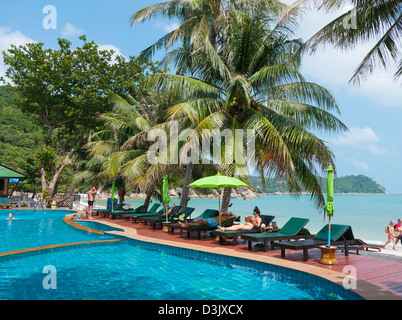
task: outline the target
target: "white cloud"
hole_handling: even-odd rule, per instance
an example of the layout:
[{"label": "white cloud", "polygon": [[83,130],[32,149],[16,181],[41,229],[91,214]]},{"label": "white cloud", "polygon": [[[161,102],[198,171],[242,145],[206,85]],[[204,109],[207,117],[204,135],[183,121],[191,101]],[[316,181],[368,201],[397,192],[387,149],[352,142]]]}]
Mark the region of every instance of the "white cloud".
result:
[{"label": "white cloud", "polygon": [[65,37],[70,37],[79,36],[83,34],[85,30],[78,28],[70,23],[66,23],[63,28],[61,32],[62,36]]},{"label": "white cloud", "polygon": [[335,137],[332,141],[334,144],[339,145],[358,146],[362,144],[363,143],[375,142],[379,141],[379,139],[373,130],[369,127],[363,128],[355,127],[350,129],[346,132],[340,135]]},{"label": "white cloud", "polygon": [[386,149],[382,148],[377,145],[380,140],[371,127],[367,127],[363,128],[355,127],[350,129],[346,132],[331,139],[331,141],[334,145],[351,147],[355,148],[359,148],[367,151],[373,154],[385,154],[390,153]]},{"label": "white cloud", "polygon": [[158,22],[154,23],[153,26],[157,28],[161,28],[166,32],[168,33],[178,28],[179,26],[179,24],[174,22],[169,24]]},{"label": "white cloud", "polygon": [[355,158],[348,158],[347,161],[353,165],[361,170],[365,171],[369,171],[370,169],[369,165],[366,163],[359,160]]},{"label": "white cloud", "polygon": [[[11,45],[20,46],[20,45],[24,45],[28,43],[33,43],[37,42],[35,41],[27,36],[26,36],[19,31],[17,30],[13,31],[8,27],[0,26],[0,52],[6,51],[6,50],[11,48]],[[5,76],[6,66],[4,65],[2,53],[1,55],[0,62],[0,76]]]},{"label": "white cloud", "polygon": [[116,55],[120,55],[124,57],[127,61],[128,60],[127,57],[122,54],[120,49],[113,45],[107,44],[105,45],[99,45],[99,50],[113,50],[114,52],[113,56],[113,60],[115,60]]}]

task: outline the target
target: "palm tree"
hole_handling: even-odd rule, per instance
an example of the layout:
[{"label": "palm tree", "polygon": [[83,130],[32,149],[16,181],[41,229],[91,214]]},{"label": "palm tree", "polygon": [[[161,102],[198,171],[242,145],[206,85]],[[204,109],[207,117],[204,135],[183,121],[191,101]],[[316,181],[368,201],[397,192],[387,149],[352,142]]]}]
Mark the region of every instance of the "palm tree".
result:
[{"label": "palm tree", "polygon": [[[381,1],[373,0],[350,0],[349,2],[353,5],[352,9],[336,18],[315,34],[312,38],[307,41],[306,45],[314,52],[318,45],[328,43],[333,44],[336,48],[345,49],[353,48],[359,44],[375,40],[376,42],[357,67],[350,81],[358,84],[374,71],[376,67],[381,66],[386,68],[394,62],[398,65],[394,76],[395,80],[400,79],[402,72],[401,44],[402,36],[402,2],[399,0],[385,0]],[[339,9],[346,2],[341,0],[298,0],[284,11],[282,15],[283,20],[286,20],[289,16],[293,16],[296,12],[305,6],[314,3],[320,9],[328,11]],[[353,18],[353,25],[349,22]]]},{"label": "palm tree", "polygon": [[103,114],[100,116],[104,123],[105,128],[93,134],[91,142],[87,143],[86,148],[88,149],[90,158],[85,162],[83,170],[76,176],[76,180],[81,181],[90,179],[99,183],[106,187],[110,187],[112,181],[115,181],[116,188],[119,195],[119,202],[123,204],[125,194],[133,187],[127,178],[122,164],[134,159],[141,157],[146,151],[144,149],[138,148],[127,150],[121,150],[124,143],[133,135],[145,129],[149,128],[149,124],[136,109],[125,103],[126,101],[122,99],[117,95],[113,95],[110,101],[114,103],[113,111]]},{"label": "palm tree", "polygon": [[[221,35],[222,30],[226,28],[228,19],[227,13],[232,9],[243,10],[257,7],[264,13],[266,17],[271,17],[276,15],[284,9],[285,5],[278,1],[272,0],[174,0],[155,4],[142,9],[132,14],[131,19],[131,25],[133,26],[159,16],[165,17],[169,19],[175,19],[179,21],[180,25],[174,30],[165,35],[149,47],[143,50],[141,55],[149,59],[158,49],[165,48],[167,51],[173,44],[181,42],[182,48],[190,49],[192,42],[192,36],[199,34],[207,34],[210,43],[214,46]],[[188,56],[182,55],[182,62]],[[181,55],[185,52],[181,50]]]},{"label": "palm tree", "polygon": [[[255,130],[255,148],[256,168],[262,174],[286,175],[292,192],[297,192],[303,189],[310,191],[318,207],[325,203],[315,167],[317,163],[323,171],[328,164],[333,162],[333,154],[323,141],[308,130],[325,130],[331,133],[347,129],[331,112],[339,113],[339,108],[331,94],[324,88],[315,83],[307,82],[299,72],[300,57],[297,53],[302,44],[299,40],[289,40],[283,26],[273,26],[269,24],[259,10],[250,10],[247,14],[238,10],[231,10],[227,15],[230,23],[215,45],[211,43],[207,34],[201,34],[193,37],[191,62],[191,75],[165,74],[154,75],[149,78],[157,88],[167,93],[182,92],[185,101],[172,107],[168,111],[169,120],[188,118],[193,122],[194,129],[200,134],[206,129],[224,130],[228,128],[233,132],[237,130]],[[222,166],[220,170],[230,175],[236,174],[245,175],[247,171],[247,158],[243,161],[233,161]],[[232,138],[230,149],[234,153],[240,142]],[[242,141],[245,146],[250,141]]]}]

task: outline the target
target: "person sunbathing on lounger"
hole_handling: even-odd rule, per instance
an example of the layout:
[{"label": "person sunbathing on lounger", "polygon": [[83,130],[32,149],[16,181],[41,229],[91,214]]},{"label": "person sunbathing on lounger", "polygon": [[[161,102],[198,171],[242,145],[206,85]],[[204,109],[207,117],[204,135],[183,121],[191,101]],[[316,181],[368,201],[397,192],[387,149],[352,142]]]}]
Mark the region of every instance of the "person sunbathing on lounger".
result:
[{"label": "person sunbathing on lounger", "polygon": [[245,217],[246,224],[241,224],[235,225],[228,227],[224,227],[218,226],[219,229],[223,231],[227,231],[246,230],[250,230],[259,228],[261,225],[262,220],[260,216],[260,211],[258,207],[255,207],[253,212],[254,218],[250,216]]},{"label": "person sunbathing on lounger", "polygon": [[221,224],[227,221],[236,217],[232,212],[221,212],[219,216],[211,218],[206,219],[202,219],[195,221],[191,222],[185,221],[185,223],[183,223],[179,221],[178,224],[182,227],[195,227],[206,226],[213,227],[218,226],[219,221]]}]

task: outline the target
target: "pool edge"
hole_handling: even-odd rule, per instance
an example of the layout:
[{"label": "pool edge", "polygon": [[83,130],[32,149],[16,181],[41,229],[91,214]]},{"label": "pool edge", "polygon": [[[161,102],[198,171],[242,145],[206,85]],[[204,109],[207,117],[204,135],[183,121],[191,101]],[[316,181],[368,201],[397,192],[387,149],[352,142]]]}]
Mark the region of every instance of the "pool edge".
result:
[{"label": "pool edge", "polygon": [[[295,261],[286,260],[270,257],[235,251],[223,247],[221,248],[214,248],[187,243],[187,244],[179,242],[148,237],[139,235],[134,228],[119,225],[119,228],[124,230],[124,232],[113,231],[109,233],[141,241],[148,242],[180,248],[205,252],[214,254],[218,254],[261,262],[306,273],[325,279],[343,287],[343,280],[350,275],[336,271],[325,269],[310,265],[302,264]],[[367,281],[356,278],[356,289],[348,289],[351,291],[360,296],[366,300],[402,300],[402,297],[386,289],[380,287]],[[115,226],[115,224],[104,221],[96,221],[111,226]]]}]

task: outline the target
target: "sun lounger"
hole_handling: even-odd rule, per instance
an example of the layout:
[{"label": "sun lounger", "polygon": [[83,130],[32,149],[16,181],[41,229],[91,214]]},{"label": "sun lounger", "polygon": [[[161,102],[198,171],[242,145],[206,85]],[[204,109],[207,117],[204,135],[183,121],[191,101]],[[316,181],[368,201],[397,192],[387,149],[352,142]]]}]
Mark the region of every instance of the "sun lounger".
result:
[{"label": "sun lounger", "polygon": [[[195,209],[195,208],[190,207],[186,207],[182,212],[177,212],[174,216],[170,217],[168,216],[167,222],[172,222],[183,221],[188,218]],[[162,217],[158,218],[154,217],[156,218],[151,218],[149,221],[153,228],[154,228],[154,230],[159,223],[161,229],[163,227],[163,223],[166,222],[166,217]]]},{"label": "sun lounger", "polygon": [[384,245],[371,244],[367,244],[367,243],[360,239],[356,239],[355,241],[355,245],[358,247],[360,247],[364,250],[369,251],[369,249],[374,249],[379,251],[380,252],[382,251],[380,250],[384,248]]},{"label": "sun lounger", "polygon": [[[129,218],[131,222],[132,221],[136,222],[136,219],[138,219],[138,217],[145,216],[156,216],[160,214],[160,212],[156,210],[162,205],[158,203],[156,203],[152,205],[152,207],[146,212],[141,212],[145,207],[146,206],[141,206],[143,207],[139,210],[128,212],[123,213],[121,217],[126,219]],[[163,209],[159,210],[163,213]]]},{"label": "sun lounger", "polygon": [[2,197],[4,198],[0,198],[0,208],[3,209],[12,208],[16,205],[14,204],[9,202],[9,198],[7,197]]},{"label": "sun lounger", "polygon": [[[187,238],[190,238],[191,234],[191,232],[196,232],[197,234],[197,239],[199,240],[201,237],[201,232],[213,231],[217,229],[216,227],[205,226],[202,226],[198,227],[180,227],[181,229],[187,231]],[[232,223],[237,221],[238,223],[240,220],[240,216],[235,217],[235,218],[228,220],[221,224],[221,226],[227,226],[232,224]]]},{"label": "sun lounger", "polygon": [[131,213],[139,212],[145,208],[144,204],[134,209],[130,208],[131,209],[112,210],[104,215],[108,216],[111,219],[119,219],[123,217],[125,215]]},{"label": "sun lounger", "polygon": [[308,223],[309,219],[300,218],[292,217],[279,231],[274,233],[242,234],[241,238],[248,241],[248,250],[252,251],[252,242],[264,242],[264,252],[268,251],[268,246],[270,242],[278,240],[304,239],[313,237],[311,236],[307,229],[304,229],[304,226]]},{"label": "sun lounger", "polygon": [[[259,233],[261,232],[260,229],[254,229],[252,230],[244,230],[228,231],[216,230],[212,232],[212,234],[219,237],[219,243],[222,244],[224,239],[231,238],[233,238],[232,244],[237,246],[237,240],[242,234]],[[261,225],[264,224],[267,226],[272,222],[275,217],[274,216],[266,215],[261,215],[262,222]]]},{"label": "sun lounger", "polygon": [[[96,215],[106,215],[112,211],[112,209],[111,207],[109,207],[105,209],[95,209],[93,210]],[[114,210],[121,210],[125,204],[117,204],[113,209]]]},{"label": "sun lounger", "polygon": [[[313,238],[309,239],[296,241],[290,241],[276,242],[272,245],[281,249],[281,257],[285,258],[285,249],[298,250],[303,250],[303,261],[308,261],[308,250],[313,248],[317,248],[322,245],[327,245],[328,241],[328,225],[325,225]],[[348,246],[355,244],[356,240],[354,238],[352,230],[349,225],[345,225],[331,224],[331,245],[336,246],[344,246],[345,255],[348,256],[349,254]]]},{"label": "sun lounger", "polygon": [[[190,222],[201,219],[206,219],[218,216],[219,212],[218,210],[212,209],[206,209],[201,215],[193,219],[186,219],[187,222]],[[170,232],[173,233],[175,229],[178,229],[183,230],[177,222],[169,222],[169,223],[165,225],[168,226]]]},{"label": "sun lounger", "polygon": [[[141,216],[136,219],[140,222],[144,222],[145,226],[152,218],[166,218],[166,216],[164,212],[158,216],[155,215]],[[181,208],[181,206],[176,206],[172,208],[168,214],[168,219],[170,218],[174,218]]]}]

